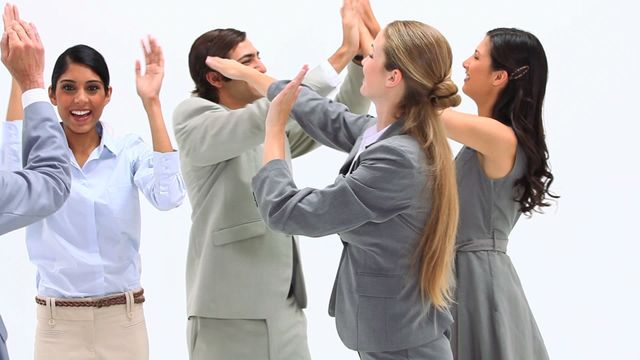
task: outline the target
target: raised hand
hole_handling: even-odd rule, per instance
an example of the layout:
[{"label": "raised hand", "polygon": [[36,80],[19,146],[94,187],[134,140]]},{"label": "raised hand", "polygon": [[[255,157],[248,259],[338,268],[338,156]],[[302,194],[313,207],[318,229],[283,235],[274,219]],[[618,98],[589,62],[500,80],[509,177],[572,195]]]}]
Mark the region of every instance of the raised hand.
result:
[{"label": "raised hand", "polygon": [[43,76],[44,66],[44,49],[40,37],[34,24],[21,20],[16,5],[6,4],[3,15],[4,31],[0,42],[1,56],[2,61],[18,84],[23,91],[35,88],[44,88],[44,80]]},{"label": "raised hand", "polygon": [[368,30],[372,37],[375,38],[380,30],[381,28],[379,23],[376,18],[374,14],[369,0],[357,0],[358,4],[357,6],[359,14],[365,26]]},{"label": "raised hand", "polygon": [[285,87],[273,100],[270,105],[266,121],[266,128],[280,128],[284,131],[291,110],[300,92],[300,86],[308,70],[308,65],[304,65],[294,79],[288,83]]},{"label": "raised hand", "polygon": [[162,50],[155,38],[148,36],[147,41],[148,47],[145,43],[144,38],[141,43],[145,61],[145,71],[142,75],[141,63],[138,59],[135,64],[136,88],[138,94],[143,101],[158,99],[164,75],[164,60]]},{"label": "raised hand", "polygon": [[258,71],[250,67],[242,64],[234,60],[230,59],[209,56],[206,60],[206,64],[213,70],[218,72],[224,76],[230,79],[237,80],[246,80],[246,75],[252,71],[256,72]]},{"label": "raised hand", "polygon": [[358,12],[358,0],[344,0],[343,5],[340,12],[341,14],[343,34],[343,46],[355,52],[359,47],[359,25],[361,21]]},{"label": "raised hand", "polygon": [[305,64],[296,77],[272,100],[267,116],[265,126],[265,139],[263,153],[263,165],[274,159],[285,159],[285,131],[290,112],[301,90],[300,85],[304,77],[308,70],[308,66]]}]

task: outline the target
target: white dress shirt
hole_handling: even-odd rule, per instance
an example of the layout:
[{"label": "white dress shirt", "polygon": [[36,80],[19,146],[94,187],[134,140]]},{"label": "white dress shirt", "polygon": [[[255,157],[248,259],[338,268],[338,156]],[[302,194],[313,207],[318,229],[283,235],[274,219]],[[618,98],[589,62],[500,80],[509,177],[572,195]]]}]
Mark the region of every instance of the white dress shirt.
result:
[{"label": "white dress shirt", "polygon": [[[39,295],[51,297],[82,297],[101,296],[141,288],[140,279],[141,268],[139,252],[140,238],[140,209],[138,190],[158,209],[167,210],[177,207],[182,203],[186,192],[183,180],[179,171],[179,158],[177,152],[162,153],[154,152],[137,135],[128,135],[116,140],[102,128],[102,124],[98,122],[98,130],[101,135],[101,143],[93,151],[83,167],[79,166],[70,150],[72,180],[71,193],[67,201],[57,212],[41,221],[27,227],[27,245],[30,258],[37,268],[37,290]],[[7,170],[21,169],[21,121],[4,122],[2,154]]]}]

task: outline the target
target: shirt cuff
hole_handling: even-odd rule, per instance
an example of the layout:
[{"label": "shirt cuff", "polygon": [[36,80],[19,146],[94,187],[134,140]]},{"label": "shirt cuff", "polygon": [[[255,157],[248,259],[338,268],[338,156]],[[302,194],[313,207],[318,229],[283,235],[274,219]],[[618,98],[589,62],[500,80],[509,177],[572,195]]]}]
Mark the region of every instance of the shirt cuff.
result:
[{"label": "shirt cuff", "polygon": [[340,84],[340,80],[339,75],[336,71],[331,65],[328,60],[321,62],[319,66],[322,70],[327,82],[330,86],[335,88],[336,87]]},{"label": "shirt cuff", "polygon": [[179,155],[177,151],[173,151],[171,152],[162,153],[160,152],[153,152],[153,164],[156,174],[160,174],[166,176],[171,176],[177,174],[179,171],[180,164],[179,159]]},{"label": "shirt cuff", "polygon": [[49,102],[50,100],[45,89],[41,88],[35,88],[25,91],[22,95],[22,100],[23,108],[25,108],[32,104],[36,102]]}]

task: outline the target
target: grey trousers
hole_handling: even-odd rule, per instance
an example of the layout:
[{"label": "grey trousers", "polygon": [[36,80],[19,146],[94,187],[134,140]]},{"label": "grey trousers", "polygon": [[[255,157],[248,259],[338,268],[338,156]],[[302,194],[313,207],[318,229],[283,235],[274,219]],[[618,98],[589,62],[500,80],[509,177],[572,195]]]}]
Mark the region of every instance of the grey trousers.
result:
[{"label": "grey trousers", "polygon": [[400,350],[387,352],[359,352],[360,358],[363,360],[453,360],[453,357],[449,340],[443,333],[441,336],[434,340],[414,348]]},{"label": "grey trousers", "polygon": [[298,306],[294,298],[290,297],[286,301],[284,309],[278,313],[266,319],[225,319],[191,316],[188,321],[187,332],[189,359],[196,360],[310,360],[306,331],[307,326],[305,314]]},{"label": "grey trousers", "polygon": [[7,350],[6,345],[7,335],[7,331],[2,320],[2,318],[0,315],[0,360],[7,360],[9,359]]}]

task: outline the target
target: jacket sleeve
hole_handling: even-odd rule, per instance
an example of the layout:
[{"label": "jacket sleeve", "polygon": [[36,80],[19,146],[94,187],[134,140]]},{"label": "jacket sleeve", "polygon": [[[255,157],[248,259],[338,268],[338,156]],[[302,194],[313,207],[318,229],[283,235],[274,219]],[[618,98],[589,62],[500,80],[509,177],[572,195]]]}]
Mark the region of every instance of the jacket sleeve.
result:
[{"label": "jacket sleeve", "polygon": [[266,98],[259,99],[241,109],[229,110],[213,102],[197,97],[193,97],[186,100],[176,108],[173,117],[174,130],[179,149],[194,165],[201,166],[212,165],[235,157],[261,144],[264,140],[264,125],[269,103]]},{"label": "jacket sleeve", "polygon": [[[345,80],[341,86],[335,99],[349,108],[352,112],[360,114],[366,114],[370,107],[371,101],[360,94],[360,87],[363,79],[362,68],[356,64],[350,63],[348,66],[348,72]],[[318,147],[318,142],[307,134],[297,121],[290,121],[287,125],[287,133],[293,158],[303,155]],[[322,96],[327,96],[334,87],[329,84],[327,80],[321,82],[321,65],[311,71],[305,78],[304,84]]]},{"label": "jacket sleeve", "polygon": [[7,121],[3,122],[3,128],[2,143],[0,146],[0,170],[13,171],[21,170],[23,166],[22,161],[22,134],[23,120],[17,120],[15,121]]},{"label": "jacket sleeve", "polygon": [[[368,127],[375,123],[375,118],[365,114],[354,114],[344,105],[325,98],[308,88],[302,87],[302,90],[292,110],[292,115],[307,134],[322,144],[344,152],[350,152],[360,134]],[[271,101],[286,85],[288,81],[273,82],[268,91],[268,97]]]},{"label": "jacket sleeve", "polygon": [[420,182],[416,181],[416,166],[403,151],[393,147],[380,144],[373,149],[362,152],[360,166],[352,173],[346,176],[339,175],[333,184],[323,189],[306,188],[302,189],[297,188],[286,162],[282,160],[273,160],[265,165],[252,180],[253,189],[261,215],[270,228],[279,232],[317,237],[347,231],[368,222],[383,222],[411,207],[414,202],[415,190]]},{"label": "jacket sleeve", "polygon": [[134,183],[152,205],[159,210],[169,210],[177,207],[181,205],[186,194],[185,184],[180,172],[180,164],[178,152],[176,151],[164,153],[152,151],[140,138],[136,136],[128,150],[132,159],[132,166]]},{"label": "jacket sleeve", "polygon": [[57,210],[64,202],[69,195],[71,184],[68,150],[65,137],[51,104],[44,102],[35,102],[25,108],[25,119],[23,125],[22,156],[25,161],[24,170],[12,172],[3,171],[0,174],[0,234],[22,227],[46,217]]}]

